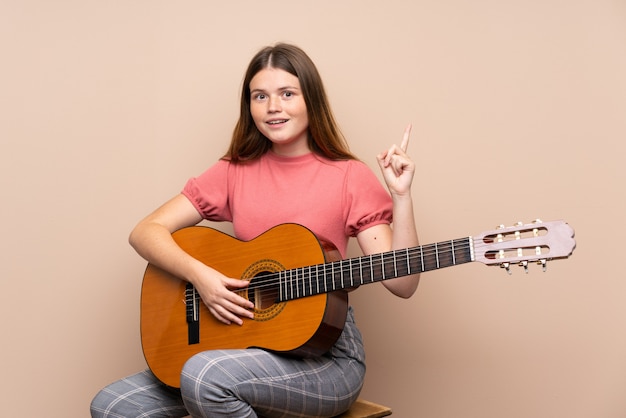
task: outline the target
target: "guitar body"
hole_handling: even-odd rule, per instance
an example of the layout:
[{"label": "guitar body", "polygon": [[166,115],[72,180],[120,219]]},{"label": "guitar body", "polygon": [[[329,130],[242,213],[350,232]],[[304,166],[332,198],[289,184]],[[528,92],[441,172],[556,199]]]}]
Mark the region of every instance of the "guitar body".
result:
[{"label": "guitar body", "polygon": [[[243,325],[226,325],[216,320],[201,301],[197,302],[198,341],[189,343],[188,305],[186,301],[187,283],[149,263],[144,276],[141,294],[141,338],[144,355],[151,370],[163,383],[179,388],[181,371],[185,362],[193,355],[206,350],[223,349],[240,349],[257,347],[289,355],[306,356],[320,355],[329,350],[342,332],[347,312],[347,291],[336,291],[277,303],[278,291],[271,285],[255,290],[244,289],[239,293],[255,303],[255,319],[244,319]],[[339,252],[333,247],[319,241],[311,231],[297,224],[283,224],[269,230],[251,241],[242,241],[210,228],[197,226],[181,229],[173,234],[175,241],[190,255],[227,276],[253,282],[263,273],[274,272],[339,260]]]}]

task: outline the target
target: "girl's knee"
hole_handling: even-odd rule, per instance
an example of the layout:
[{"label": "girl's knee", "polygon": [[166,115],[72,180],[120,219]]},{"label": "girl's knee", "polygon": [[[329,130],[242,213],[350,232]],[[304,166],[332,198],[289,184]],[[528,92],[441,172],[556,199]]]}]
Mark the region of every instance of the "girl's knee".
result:
[{"label": "girl's knee", "polygon": [[212,351],[198,354],[190,358],[183,367],[180,380],[181,385],[180,389],[183,400],[188,410],[192,416],[203,416],[210,410],[210,416],[219,417],[255,417],[254,411],[247,403],[238,398],[237,394],[233,391],[236,386],[240,382],[228,365],[233,365],[232,358],[228,354]]},{"label": "girl's knee", "polygon": [[187,388],[199,385],[209,385],[207,386],[217,385],[229,376],[231,371],[229,367],[229,373],[226,373],[224,363],[229,361],[228,355],[224,355],[216,351],[209,351],[196,354],[187,360],[183,367],[181,374],[181,391],[186,391],[183,387]]},{"label": "girl's knee", "polygon": [[90,406],[90,413],[92,418],[103,418],[107,417],[107,413],[110,409],[110,397],[105,394],[104,391],[99,391],[96,395],[92,400]]},{"label": "girl's knee", "polygon": [[211,387],[210,382],[205,381],[212,375],[210,370],[212,366],[202,354],[196,354],[187,360],[183,367],[180,378],[180,388],[183,398],[194,398],[198,396],[199,388],[203,387],[202,391],[206,390],[206,387]]}]

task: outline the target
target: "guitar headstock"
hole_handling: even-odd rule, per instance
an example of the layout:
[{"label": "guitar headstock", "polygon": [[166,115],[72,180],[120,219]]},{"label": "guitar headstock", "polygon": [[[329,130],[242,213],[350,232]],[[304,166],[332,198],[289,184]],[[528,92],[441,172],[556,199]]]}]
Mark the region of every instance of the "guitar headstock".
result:
[{"label": "guitar headstock", "polygon": [[519,223],[510,227],[500,226],[494,230],[485,232],[478,236],[473,237],[475,260],[488,265],[498,265],[510,272],[510,266],[516,264],[523,267],[527,273],[529,263],[535,262],[541,265],[545,271],[547,261],[555,259],[569,257],[575,248],[574,231],[565,221],[556,221],[544,222],[537,220],[529,224]]}]

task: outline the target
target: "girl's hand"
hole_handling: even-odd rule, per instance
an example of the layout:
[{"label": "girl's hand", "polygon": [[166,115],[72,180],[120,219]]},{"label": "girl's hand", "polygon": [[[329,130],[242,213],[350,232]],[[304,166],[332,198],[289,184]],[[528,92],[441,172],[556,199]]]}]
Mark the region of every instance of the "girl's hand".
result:
[{"label": "girl's hand", "polygon": [[409,124],[404,133],[400,146],[394,144],[387,150],[381,153],[377,157],[378,163],[381,169],[385,181],[389,190],[392,195],[401,196],[409,194],[415,170],[415,164],[406,153],[408,146],[410,134],[412,126]]},{"label": "girl's hand", "polygon": [[240,325],[244,324],[242,318],[247,318],[252,319],[254,316],[252,310],[254,306],[252,302],[236,293],[235,291],[246,288],[249,282],[244,280],[229,278],[220,274],[208,274],[193,282],[194,285],[199,294],[213,316],[221,322],[226,324],[230,324],[234,323]]}]

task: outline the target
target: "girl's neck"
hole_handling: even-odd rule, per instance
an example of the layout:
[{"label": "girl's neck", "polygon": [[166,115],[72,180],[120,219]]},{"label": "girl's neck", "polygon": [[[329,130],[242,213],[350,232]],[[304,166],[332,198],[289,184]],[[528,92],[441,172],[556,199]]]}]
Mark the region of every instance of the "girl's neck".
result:
[{"label": "girl's neck", "polygon": [[306,142],[303,143],[299,142],[295,142],[290,144],[273,144],[271,149],[274,154],[284,157],[296,157],[312,153]]}]

